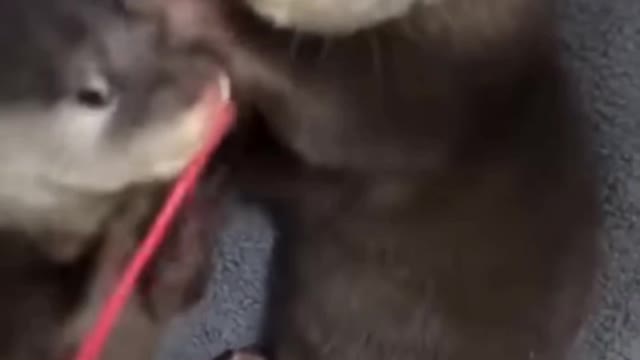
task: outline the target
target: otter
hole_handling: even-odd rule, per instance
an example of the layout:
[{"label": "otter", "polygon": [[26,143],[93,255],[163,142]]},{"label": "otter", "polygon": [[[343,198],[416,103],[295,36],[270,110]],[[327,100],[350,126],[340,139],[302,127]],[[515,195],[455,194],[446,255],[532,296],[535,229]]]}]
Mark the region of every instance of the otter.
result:
[{"label": "otter", "polygon": [[[210,108],[221,95],[224,76],[218,66],[196,49],[179,49],[161,22],[144,20],[132,13],[124,1],[44,0],[0,0],[0,147],[0,293],[0,359],[69,359],[96,318],[96,314],[164,199],[166,190],[208,137]],[[151,359],[159,336],[168,320],[200,299],[209,270],[215,221],[208,214],[220,203],[215,185],[199,191],[184,211],[154,263],[150,266],[109,343],[102,359]]]},{"label": "otter", "polygon": [[241,110],[240,129],[228,143],[228,180],[239,190],[269,204],[282,222],[281,255],[274,272],[282,285],[275,291],[264,356],[277,360],[443,359],[452,360],[565,360],[592,304],[599,254],[598,229],[600,225],[595,162],[591,155],[586,120],[559,52],[553,0],[397,0],[378,1],[242,0],[150,0],[140,3],[139,14],[169,19],[171,31],[183,42],[207,48],[229,74]]}]

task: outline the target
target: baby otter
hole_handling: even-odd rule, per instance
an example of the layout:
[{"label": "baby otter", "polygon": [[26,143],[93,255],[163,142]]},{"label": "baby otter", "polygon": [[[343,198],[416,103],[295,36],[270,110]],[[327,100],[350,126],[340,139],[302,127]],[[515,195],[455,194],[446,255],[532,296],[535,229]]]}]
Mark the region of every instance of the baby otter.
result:
[{"label": "baby otter", "polygon": [[597,228],[599,224],[594,165],[589,153],[584,119],[572,94],[571,85],[559,55],[551,0],[495,0],[385,1],[391,9],[376,11],[380,1],[247,0],[243,1],[208,0],[175,1],[149,0],[172,19],[173,31],[183,39],[211,49],[230,74],[235,93],[248,115],[239,120],[247,131],[238,139],[236,156],[227,157],[231,181],[242,190],[274,202],[289,218],[281,276],[285,289],[276,299],[270,343],[274,360],[442,359],[453,360],[565,360],[590,306],[598,254]]},{"label": "baby otter", "polygon": [[[195,49],[178,49],[162,23],[140,19],[129,11],[125,2],[108,0],[0,0],[0,162],[0,234],[0,358],[5,360],[34,359],[69,359],[94,320],[97,312],[164,197],[165,189],[201,147],[210,126],[208,99],[216,98],[216,83],[222,76],[217,66]],[[218,202],[215,190],[198,194],[145,278],[114,335],[102,359],[150,359],[158,333],[170,316],[197,300],[209,268],[210,228],[209,210]]]}]

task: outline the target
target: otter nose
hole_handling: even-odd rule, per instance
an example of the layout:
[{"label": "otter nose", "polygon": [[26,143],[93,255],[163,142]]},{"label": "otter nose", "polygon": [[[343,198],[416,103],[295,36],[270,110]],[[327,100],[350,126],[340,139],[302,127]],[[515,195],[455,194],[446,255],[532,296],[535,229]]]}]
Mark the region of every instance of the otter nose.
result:
[{"label": "otter nose", "polygon": [[116,96],[113,87],[109,84],[108,80],[101,76],[97,75],[94,75],[87,78],[76,90],[75,99],[81,106],[93,109],[97,109],[106,107],[112,104]]}]

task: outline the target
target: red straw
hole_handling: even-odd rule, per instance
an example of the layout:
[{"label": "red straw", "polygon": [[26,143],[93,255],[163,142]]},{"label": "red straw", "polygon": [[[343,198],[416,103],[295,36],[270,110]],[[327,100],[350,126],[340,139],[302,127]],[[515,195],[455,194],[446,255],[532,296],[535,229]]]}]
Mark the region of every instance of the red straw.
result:
[{"label": "red straw", "polygon": [[122,276],[119,282],[103,308],[96,323],[85,339],[76,355],[74,360],[95,360],[99,359],[109,335],[113,328],[129,298],[135,289],[141,274],[161,244],[172,222],[187,197],[195,188],[199,177],[208,161],[213,155],[231,126],[235,118],[235,108],[232,102],[225,100],[214,114],[213,125],[210,138],[177,181],[146,237],[137,250]]}]

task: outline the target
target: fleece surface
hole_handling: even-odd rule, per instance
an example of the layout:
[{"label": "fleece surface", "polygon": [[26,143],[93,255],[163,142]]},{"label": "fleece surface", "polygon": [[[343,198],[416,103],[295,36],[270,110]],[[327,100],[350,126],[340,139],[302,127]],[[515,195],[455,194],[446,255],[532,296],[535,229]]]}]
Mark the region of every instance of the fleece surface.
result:
[{"label": "fleece surface", "polygon": [[[608,260],[600,280],[602,295],[599,307],[577,348],[576,359],[581,360],[640,360],[640,0],[561,0],[561,7],[567,56],[579,81],[598,141],[598,151],[604,164],[602,197],[606,214],[604,236]],[[214,255],[217,271],[212,279],[210,292],[205,301],[184,318],[177,321],[159,352],[158,360],[208,360],[229,348],[245,346],[257,340],[259,324],[263,315],[267,270],[273,243],[274,233],[267,220],[257,209],[239,205],[234,211],[233,219],[223,236],[221,249]]]},{"label": "fleece surface", "polygon": [[577,360],[640,360],[640,0],[564,0],[562,9],[566,53],[576,75],[581,82],[583,95],[598,141],[598,151],[603,166],[602,173],[603,181],[602,198],[605,214],[605,227],[603,233],[607,256],[606,266],[600,279],[602,295],[598,309],[580,344]]}]

